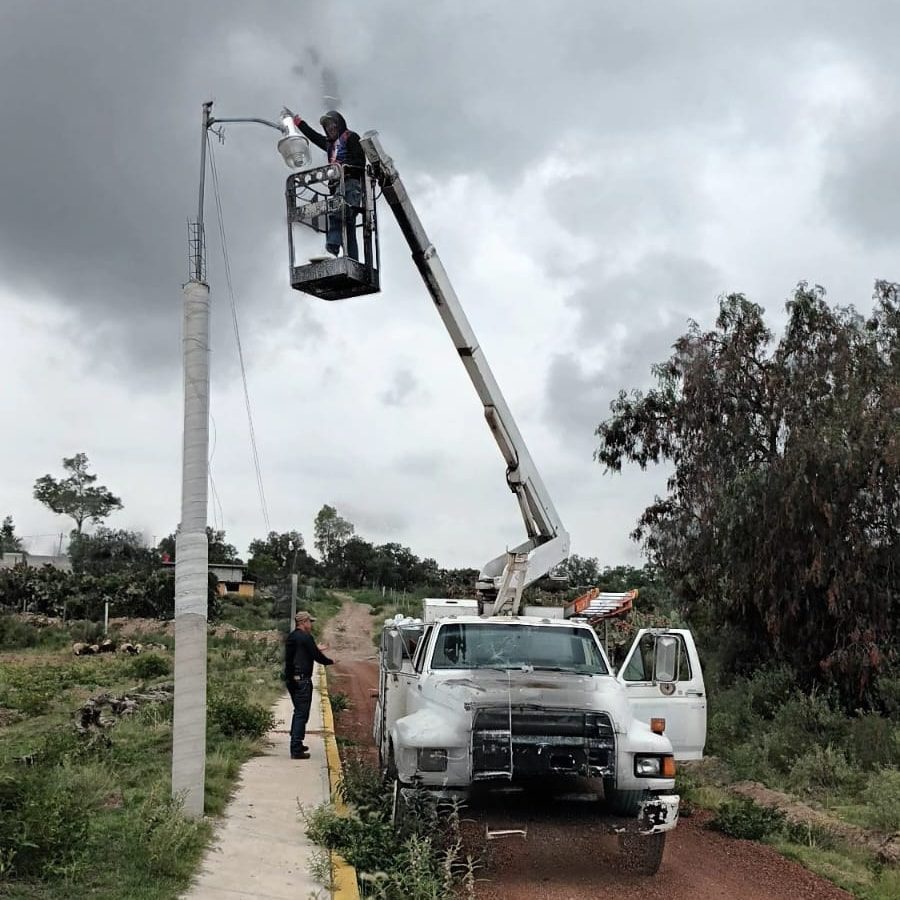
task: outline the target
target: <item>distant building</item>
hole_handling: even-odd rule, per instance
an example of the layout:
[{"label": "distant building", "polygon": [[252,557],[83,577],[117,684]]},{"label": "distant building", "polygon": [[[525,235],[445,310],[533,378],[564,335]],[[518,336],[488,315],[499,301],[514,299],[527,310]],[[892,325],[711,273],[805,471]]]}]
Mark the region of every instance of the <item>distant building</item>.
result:
[{"label": "distant building", "polygon": [[[217,593],[222,596],[228,593],[235,593],[243,597],[255,597],[255,582],[244,579],[246,566],[238,564],[214,563],[209,565],[209,571],[217,577]],[[172,571],[175,567],[175,562],[163,560],[162,567],[164,571]]]},{"label": "distant building", "polygon": [[38,555],[20,551],[18,552],[4,552],[0,558],[0,569],[7,569],[23,564],[31,568],[41,568],[48,565],[57,570],[68,572],[72,571],[71,560],[65,555]]},{"label": "distant building", "polygon": [[255,593],[255,582],[245,580],[245,566],[241,564],[233,564],[215,563],[209,565],[209,570],[218,578],[217,593],[221,596],[227,593],[235,593],[244,597],[253,597]]}]

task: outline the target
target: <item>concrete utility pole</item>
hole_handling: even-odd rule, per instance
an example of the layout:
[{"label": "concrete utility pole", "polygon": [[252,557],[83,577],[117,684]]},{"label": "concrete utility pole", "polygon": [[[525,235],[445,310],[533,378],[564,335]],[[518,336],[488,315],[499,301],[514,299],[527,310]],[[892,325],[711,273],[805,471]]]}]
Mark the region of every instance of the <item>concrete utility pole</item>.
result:
[{"label": "concrete utility pole", "polygon": [[282,125],[260,118],[212,118],[212,101],[203,104],[201,140],[201,167],[197,220],[189,226],[191,276],[183,291],[184,424],[181,520],[176,535],[175,586],[175,688],[173,722],[172,795],[183,799],[185,814],[195,817],[203,816],[204,804],[206,745],[208,542],[206,531],[208,500],[210,294],[206,276],[204,220],[204,196],[208,131],[217,123],[259,123],[282,134],[277,147],[288,167],[299,168],[310,160],[308,142],[301,136],[286,109]]},{"label": "concrete utility pole", "polygon": [[191,276],[183,291],[184,422],[181,519],[176,535],[175,590],[175,687],[173,720],[172,795],[183,799],[185,814],[199,818],[204,812],[206,740],[208,542],[206,533],[208,498],[210,296],[205,272],[204,199],[207,136],[212,102],[204,103],[201,142],[201,172],[197,221],[190,226]]}]

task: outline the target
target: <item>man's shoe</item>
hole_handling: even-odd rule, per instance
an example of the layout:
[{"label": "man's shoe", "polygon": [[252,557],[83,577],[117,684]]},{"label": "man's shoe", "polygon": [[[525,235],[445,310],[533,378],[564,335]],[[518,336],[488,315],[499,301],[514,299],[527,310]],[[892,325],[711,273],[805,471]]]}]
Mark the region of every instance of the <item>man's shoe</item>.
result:
[{"label": "man's shoe", "polygon": [[303,760],[311,758],[308,752],[304,752],[299,754],[291,754],[291,760]]}]

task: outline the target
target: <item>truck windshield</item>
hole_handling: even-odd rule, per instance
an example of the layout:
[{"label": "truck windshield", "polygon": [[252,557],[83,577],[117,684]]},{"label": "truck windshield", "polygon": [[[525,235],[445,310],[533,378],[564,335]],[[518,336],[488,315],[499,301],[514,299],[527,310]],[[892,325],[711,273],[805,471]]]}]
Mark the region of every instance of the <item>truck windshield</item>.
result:
[{"label": "truck windshield", "polygon": [[522,624],[464,623],[447,623],[441,627],[436,640],[431,663],[433,669],[465,669],[488,668],[549,670],[602,675],[609,673],[601,652],[591,632],[584,628],[570,627],[538,627]]}]

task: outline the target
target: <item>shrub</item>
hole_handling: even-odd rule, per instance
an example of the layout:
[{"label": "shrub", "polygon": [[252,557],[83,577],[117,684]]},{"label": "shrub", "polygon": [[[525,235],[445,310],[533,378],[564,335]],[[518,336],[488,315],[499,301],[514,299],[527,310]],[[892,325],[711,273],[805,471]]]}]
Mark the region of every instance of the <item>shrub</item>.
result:
[{"label": "shrub", "polygon": [[893,768],[883,768],[870,774],[867,785],[863,793],[863,799],[867,805],[867,815],[874,826],[886,832],[895,832],[900,830],[900,770]]},{"label": "shrub", "polygon": [[98,643],[103,639],[104,635],[103,627],[101,623],[87,620],[74,620],[68,622],[67,626],[71,640],[74,642],[80,642],[90,644]]},{"label": "shrub", "polygon": [[772,719],[779,708],[786,703],[796,689],[796,674],[785,666],[761,667],[745,682],[746,701],[751,710],[764,719]]},{"label": "shrub", "polygon": [[875,687],[878,703],[887,716],[896,721],[900,721],[900,671],[895,667],[880,674]]},{"label": "shrub", "polygon": [[385,791],[383,779],[377,769],[358,758],[351,757],[344,762],[342,778],[338,786],[338,792],[346,803],[355,807],[360,811],[378,810],[387,816],[390,812],[391,796]]},{"label": "shrub", "polygon": [[212,696],[210,700],[208,710],[209,721],[227,736],[236,736],[257,739],[266,734],[274,725],[274,717],[268,709],[260,704],[254,703],[241,696]]},{"label": "shrub", "polygon": [[858,784],[859,777],[856,771],[851,767],[843,750],[837,749],[830,744],[824,747],[814,746],[796,760],[790,770],[788,782],[793,789],[800,792],[814,793],[821,790],[830,791],[839,791]]},{"label": "shrub", "polygon": [[775,711],[772,721],[772,727],[765,741],[769,761],[780,773],[787,774],[795,762],[811,744],[844,746],[849,723],[830,694],[814,691],[808,694],[797,691]]},{"label": "shrub", "polygon": [[157,654],[151,654],[144,656],[138,656],[128,662],[128,674],[144,681],[169,675],[172,668],[170,660]]},{"label": "shrub", "polygon": [[750,840],[760,840],[781,828],[785,820],[783,815],[780,811],[760,806],[748,798],[740,798],[727,801],[718,809],[716,816],[709,822],[709,827],[731,837]]},{"label": "shrub", "polygon": [[897,764],[900,760],[895,734],[895,727],[892,721],[876,713],[863,713],[850,720],[849,749],[856,764],[866,772],[880,767]]},{"label": "shrub", "polygon": [[179,872],[181,857],[202,847],[206,836],[206,829],[203,823],[189,820],[183,815],[181,802],[164,795],[154,789],[134,813],[137,834],[135,844],[139,852],[146,860],[149,871],[155,874],[172,876]]},{"label": "shrub", "polygon": [[35,628],[9,614],[0,615],[0,648],[9,649],[21,649],[36,646],[39,642],[39,631]]}]

